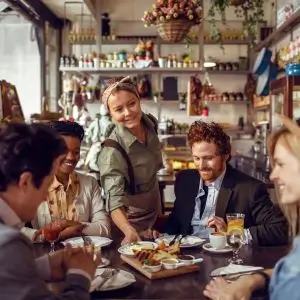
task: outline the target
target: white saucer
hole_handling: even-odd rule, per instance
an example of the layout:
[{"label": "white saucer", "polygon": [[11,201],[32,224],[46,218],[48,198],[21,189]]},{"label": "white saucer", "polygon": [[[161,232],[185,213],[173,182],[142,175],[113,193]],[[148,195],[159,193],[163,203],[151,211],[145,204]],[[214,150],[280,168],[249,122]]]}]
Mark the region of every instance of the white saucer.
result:
[{"label": "white saucer", "polygon": [[227,253],[232,252],[233,249],[229,246],[224,247],[226,248],[221,249],[217,249],[211,246],[210,243],[205,243],[202,247],[205,251],[213,253]]}]

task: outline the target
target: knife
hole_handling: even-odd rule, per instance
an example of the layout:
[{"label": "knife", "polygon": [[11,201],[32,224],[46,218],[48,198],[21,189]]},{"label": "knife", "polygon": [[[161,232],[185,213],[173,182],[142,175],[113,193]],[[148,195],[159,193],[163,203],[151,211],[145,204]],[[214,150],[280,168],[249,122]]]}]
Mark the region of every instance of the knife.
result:
[{"label": "knife", "polygon": [[257,271],[258,270],[263,270],[263,268],[255,268],[255,269],[244,271],[237,272],[233,273],[225,274],[219,274],[213,275],[213,271],[210,275],[210,277],[227,277],[236,276],[250,274],[253,272]]}]

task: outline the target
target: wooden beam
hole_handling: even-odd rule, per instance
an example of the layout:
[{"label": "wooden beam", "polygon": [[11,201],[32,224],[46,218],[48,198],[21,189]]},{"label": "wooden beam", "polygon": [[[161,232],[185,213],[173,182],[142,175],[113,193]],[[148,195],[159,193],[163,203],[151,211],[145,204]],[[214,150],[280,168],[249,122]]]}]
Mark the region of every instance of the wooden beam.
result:
[{"label": "wooden beam", "polygon": [[90,12],[94,18],[96,20],[97,20],[96,17],[96,9],[95,4],[94,2],[96,1],[88,0],[84,0],[85,5],[87,6]]},{"label": "wooden beam", "polygon": [[265,47],[269,47],[280,41],[282,39],[289,34],[293,32],[293,30],[296,26],[300,24],[300,10],[298,10],[286,21],[279,27],[278,28],[274,28],[273,32],[265,39],[259,43],[258,44],[255,48],[254,50],[257,52],[261,50],[261,49]]},{"label": "wooden beam", "polygon": [[43,21],[47,21],[51,26],[52,27],[56,29],[62,28],[64,24],[63,20],[57,17],[42,1],[38,0],[24,0],[40,17]]},{"label": "wooden beam", "polygon": [[42,27],[43,25],[43,23],[38,15],[27,6],[25,4],[18,0],[4,0],[13,10],[19,13],[26,19],[38,27]]}]

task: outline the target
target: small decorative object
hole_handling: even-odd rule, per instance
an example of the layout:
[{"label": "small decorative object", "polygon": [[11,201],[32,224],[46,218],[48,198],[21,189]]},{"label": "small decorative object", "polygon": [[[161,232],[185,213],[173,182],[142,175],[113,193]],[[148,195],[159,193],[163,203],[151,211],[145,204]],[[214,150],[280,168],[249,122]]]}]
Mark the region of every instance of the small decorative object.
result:
[{"label": "small decorative object", "polygon": [[159,57],[158,60],[158,64],[160,68],[165,68],[166,66],[166,59],[163,57]]},{"label": "small decorative object", "polygon": [[126,52],[127,54],[126,50],[120,50],[118,55],[118,59],[121,61],[126,61]]},{"label": "small decorative object", "polygon": [[257,43],[258,33],[257,29],[264,20],[264,1],[258,0],[212,0],[208,12],[208,21],[211,26],[210,34],[212,39],[217,41],[222,45],[223,34],[217,26],[216,15],[220,15],[223,23],[226,24],[226,9],[231,6],[235,6],[235,13],[237,17],[242,18],[243,22],[243,31],[246,38],[250,41],[253,46]]},{"label": "small decorative object", "polygon": [[152,11],[145,11],[142,21],[144,22],[146,27],[153,25],[155,25],[158,33],[162,39],[167,41],[174,42],[178,42],[183,40],[187,35],[191,27],[194,25],[200,24],[202,20],[202,9],[200,0],[157,0],[153,6]]},{"label": "small decorative object", "polygon": [[247,99],[252,102],[255,99],[253,99],[256,89],[256,81],[251,73],[249,73],[247,79],[247,81],[244,88],[244,94]]},{"label": "small decorative object", "polygon": [[115,52],[113,53],[113,57],[112,57],[114,61],[117,61],[118,59],[118,54],[119,53]]},{"label": "small decorative object", "polygon": [[229,101],[229,93],[228,92],[224,92],[222,95],[222,101],[227,102],[225,101]]},{"label": "small decorative object", "polygon": [[244,127],[244,117],[242,116],[240,116],[238,120],[238,127],[240,131],[243,131]]},{"label": "small decorative object", "polygon": [[182,110],[186,110],[187,94],[187,92],[181,92],[183,93],[179,93],[179,109]]},{"label": "small decorative object", "polygon": [[102,36],[105,37],[109,37],[111,33],[110,22],[111,21],[110,18],[109,13],[106,12],[102,14],[102,27],[101,25],[102,32]]},{"label": "small decorative object", "polygon": [[6,123],[13,122],[22,123],[25,121],[20,101],[18,96],[17,91],[15,86],[3,80],[4,81],[0,81],[0,117],[1,123]]},{"label": "small decorative object", "polygon": [[206,117],[209,116],[209,109],[207,105],[204,105],[204,107],[202,109],[201,115]]},{"label": "small decorative object", "polygon": [[94,88],[91,86],[89,86],[85,89],[87,89],[87,93],[86,91],[87,94],[87,97],[88,101],[92,101]]}]

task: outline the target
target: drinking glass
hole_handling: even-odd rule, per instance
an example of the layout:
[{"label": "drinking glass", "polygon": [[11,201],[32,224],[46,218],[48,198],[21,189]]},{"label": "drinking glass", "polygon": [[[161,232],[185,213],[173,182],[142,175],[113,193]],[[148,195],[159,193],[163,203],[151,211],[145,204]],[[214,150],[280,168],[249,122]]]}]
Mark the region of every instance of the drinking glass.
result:
[{"label": "drinking glass", "polygon": [[227,214],[226,216],[227,222],[227,242],[233,249],[233,254],[232,258],[230,258],[228,262],[230,263],[237,264],[243,264],[243,260],[239,257],[239,252],[244,243],[245,236],[244,233],[244,221],[245,215],[240,213],[235,213],[231,214]]},{"label": "drinking glass", "polygon": [[54,218],[52,218],[52,222],[48,224],[43,227],[43,232],[44,240],[48,241],[50,243],[51,247],[50,253],[53,252],[55,252],[55,243],[58,239],[59,235],[61,231],[61,227],[57,223],[58,219]]}]

